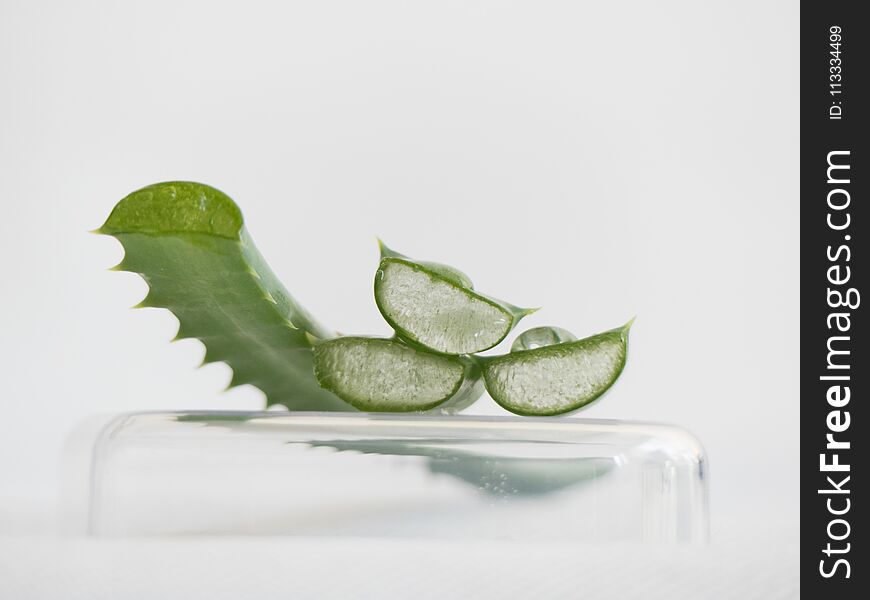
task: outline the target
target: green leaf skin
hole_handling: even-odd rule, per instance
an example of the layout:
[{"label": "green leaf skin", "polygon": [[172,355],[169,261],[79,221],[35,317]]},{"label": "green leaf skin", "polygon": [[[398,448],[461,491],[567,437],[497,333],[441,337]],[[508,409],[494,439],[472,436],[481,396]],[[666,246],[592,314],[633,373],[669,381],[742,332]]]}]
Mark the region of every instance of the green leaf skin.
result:
[{"label": "green leaf skin", "polygon": [[516,351],[502,356],[476,358],[482,367],[486,388],[492,398],[504,408],[516,414],[528,416],[546,416],[562,414],[585,407],[603,395],[617,380],[626,363],[629,331],[632,321],[624,326],[583,339]]},{"label": "green leaf skin", "polygon": [[374,412],[424,412],[436,410],[445,413],[458,412],[478,399],[483,391],[480,369],[476,363],[466,357],[452,357],[439,355],[409,346],[399,340],[356,336],[347,336],[317,343],[314,348],[314,371],[320,384],[359,410]]},{"label": "green leaf skin", "polygon": [[[493,347],[502,341],[521,319],[537,310],[518,307],[475,291],[470,278],[459,270],[444,264],[413,260],[389,248],[379,241],[381,257],[374,284],[375,301],[382,315],[403,341],[431,352],[447,355],[475,354]],[[426,290],[420,290],[419,295],[423,300],[413,306],[429,316],[410,315],[392,305],[396,300],[390,300],[388,289],[390,285],[387,273],[389,268],[401,268],[419,275],[425,280]],[[433,291],[450,289],[463,299],[464,306],[458,308],[435,304]],[[472,306],[481,307],[488,306],[487,311],[491,311],[488,323],[480,322],[472,311]],[[462,331],[463,324],[469,328],[472,322],[477,324],[474,330]],[[449,335],[459,338],[451,341],[440,339]]]},{"label": "green leaf skin", "polygon": [[180,325],[176,339],[193,338],[201,340],[206,348],[204,364],[221,360],[231,367],[233,376],[229,387],[250,383],[265,392],[268,405],[282,404],[291,410],[350,411],[354,409],[317,383],[313,369],[312,342],[336,335],[319,324],[292,297],[276,278],[254,245],[245,227],[240,209],[228,196],[209,186],[191,182],[167,182],[148,186],[129,195],[118,203],[105,223],[97,232],[115,237],[124,247],[125,257],[115,270],[139,273],[149,286],[149,292],[139,306],[166,308],[178,318]]}]

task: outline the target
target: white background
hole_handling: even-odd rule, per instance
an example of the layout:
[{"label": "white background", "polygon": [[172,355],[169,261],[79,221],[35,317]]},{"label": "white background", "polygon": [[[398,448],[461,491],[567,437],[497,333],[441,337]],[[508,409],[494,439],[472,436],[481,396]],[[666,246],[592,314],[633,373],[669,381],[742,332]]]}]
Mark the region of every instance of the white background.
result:
[{"label": "white background", "polygon": [[[214,184],[239,202],[258,246],[291,291],[325,323],[344,332],[387,333],[372,300],[371,284],[377,256],[375,235],[406,254],[456,265],[471,275],[479,289],[518,304],[545,307],[524,325],[555,324],[582,336],[613,327],[636,315],[629,365],[613,393],[579,416],[655,420],[684,425],[702,440],[711,456],[714,533],[747,508],[797,525],[798,447],[798,149],[798,2],[649,2],[341,1],[307,2],[3,2],[0,6],[0,338],[0,474],[0,532],[50,528],[63,440],[74,424],[93,413],[166,408],[258,408],[263,397],[248,387],[221,393],[230,376],[223,364],[195,369],[204,351],[197,341],[169,344],[177,323],[163,310],[129,310],[146,292],[136,275],[105,271],[122,256],[115,240],[91,235],[122,196],[149,183],[181,178]],[[502,414],[487,398],[473,412]]]}]

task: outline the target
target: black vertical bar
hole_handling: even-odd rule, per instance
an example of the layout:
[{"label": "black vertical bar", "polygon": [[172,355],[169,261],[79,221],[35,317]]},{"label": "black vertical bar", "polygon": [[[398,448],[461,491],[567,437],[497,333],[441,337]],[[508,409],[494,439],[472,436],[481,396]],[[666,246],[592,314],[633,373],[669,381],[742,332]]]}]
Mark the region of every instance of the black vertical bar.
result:
[{"label": "black vertical bar", "polygon": [[870,402],[870,364],[867,360],[867,321],[861,295],[868,276],[867,239],[870,235],[868,148],[867,113],[870,109],[865,80],[870,70],[867,54],[870,24],[857,14],[867,8],[866,3],[826,2],[803,2],[801,10],[801,379],[801,590],[810,598],[863,598],[870,593],[870,566],[865,561],[868,536],[864,531],[867,497],[857,490],[869,486],[867,469],[859,455],[866,455],[868,438],[866,403]]}]

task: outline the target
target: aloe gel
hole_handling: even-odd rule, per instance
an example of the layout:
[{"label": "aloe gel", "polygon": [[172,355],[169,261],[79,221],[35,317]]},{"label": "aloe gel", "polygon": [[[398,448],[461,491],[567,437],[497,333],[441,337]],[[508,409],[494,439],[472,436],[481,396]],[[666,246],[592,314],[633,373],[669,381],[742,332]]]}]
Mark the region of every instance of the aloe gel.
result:
[{"label": "aloe gel", "polygon": [[[601,396],[613,385],[625,366],[630,324],[580,340],[549,344],[515,351],[499,357],[480,357],[486,388],[493,399],[505,409],[520,415],[539,416],[555,415],[570,412],[586,406]],[[535,338],[542,339],[549,336],[536,332]],[[549,337],[565,336],[554,330]]]},{"label": "aloe gel", "polygon": [[482,392],[478,366],[468,359],[438,355],[413,348],[397,340],[378,338],[346,336],[318,343],[314,349],[314,372],[321,385],[360,410],[377,412],[382,411],[400,412],[425,411],[440,407],[447,411],[460,410],[475,400]]},{"label": "aloe gel", "polygon": [[470,279],[465,274],[450,266],[434,263],[416,261],[393,251],[381,244],[381,258],[375,278],[374,290],[376,303],[385,320],[393,327],[399,337],[408,342],[438,353],[450,355],[472,354],[486,350],[500,343],[522,318],[536,310],[519,308],[476,292]]}]

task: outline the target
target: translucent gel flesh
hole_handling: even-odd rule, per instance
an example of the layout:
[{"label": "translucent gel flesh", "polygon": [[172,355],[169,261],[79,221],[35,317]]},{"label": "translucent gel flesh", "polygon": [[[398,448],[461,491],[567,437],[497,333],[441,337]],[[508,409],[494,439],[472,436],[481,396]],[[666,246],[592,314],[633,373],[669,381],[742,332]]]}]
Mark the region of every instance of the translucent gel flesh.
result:
[{"label": "translucent gel flesh", "polygon": [[432,406],[448,398],[456,391],[463,377],[463,366],[457,360],[417,351],[399,343],[388,340],[360,338],[340,338],[315,346],[315,367],[318,379],[324,386],[346,400],[370,409],[410,410]]},{"label": "translucent gel flesh", "polygon": [[590,401],[607,389],[618,375],[625,361],[625,345],[619,335],[605,335],[580,342],[557,345],[507,356],[488,365],[486,369],[487,387],[494,396],[519,412],[544,414],[561,412],[578,407]]},{"label": "translucent gel flesh", "polygon": [[382,269],[382,279],[378,287],[378,298],[380,307],[393,322],[421,344],[436,351],[453,354],[469,354],[481,351],[497,344],[509,331],[512,317],[498,307],[420,269],[398,262],[389,261]]}]

